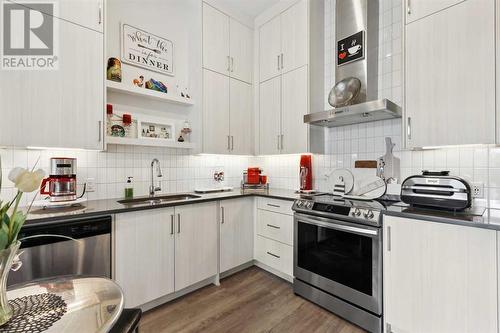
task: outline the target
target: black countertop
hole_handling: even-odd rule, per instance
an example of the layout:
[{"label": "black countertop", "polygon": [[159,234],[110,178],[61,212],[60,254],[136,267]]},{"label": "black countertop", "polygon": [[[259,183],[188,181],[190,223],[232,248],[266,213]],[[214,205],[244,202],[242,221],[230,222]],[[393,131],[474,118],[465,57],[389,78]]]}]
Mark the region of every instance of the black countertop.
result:
[{"label": "black countertop", "polygon": [[36,208],[32,208],[24,226],[53,222],[75,218],[82,218],[91,217],[136,211],[169,207],[183,205],[194,204],[202,202],[211,201],[224,200],[249,196],[256,196],[293,201],[302,197],[293,190],[273,189],[266,191],[257,191],[236,189],[232,191],[204,194],[195,193],[201,197],[199,198],[184,200],[165,202],[158,204],[124,205],[118,202],[119,198],[87,201],[79,205],[73,207],[44,209]]},{"label": "black countertop", "polygon": [[[84,218],[151,209],[170,207],[182,205],[194,204],[202,202],[223,200],[251,196],[255,196],[293,201],[302,197],[302,196],[293,190],[275,189],[270,189],[267,191],[256,191],[236,189],[232,191],[207,194],[197,194],[201,198],[166,202],[159,204],[126,205],[119,203],[117,199],[92,200],[75,207],[62,208],[56,209],[32,209],[24,226],[26,227],[75,218]],[[487,209],[479,207],[460,212],[453,212],[442,210],[418,208],[410,207],[403,203],[391,203],[382,211],[383,215],[415,219],[433,222],[444,223],[497,230],[500,231],[500,210],[496,209]]]}]

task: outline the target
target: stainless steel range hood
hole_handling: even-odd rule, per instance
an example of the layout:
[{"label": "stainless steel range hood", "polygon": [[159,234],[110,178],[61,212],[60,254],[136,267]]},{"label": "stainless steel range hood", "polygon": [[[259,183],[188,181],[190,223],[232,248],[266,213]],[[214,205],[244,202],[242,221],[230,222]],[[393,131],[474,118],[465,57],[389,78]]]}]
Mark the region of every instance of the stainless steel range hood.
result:
[{"label": "stainless steel range hood", "polygon": [[390,100],[378,97],[379,37],[379,0],[337,0],[335,24],[336,30],[336,43],[335,53],[331,55],[335,60],[335,82],[350,77],[357,77],[361,82],[361,88],[358,97],[348,106],[334,108],[324,111],[314,112],[304,116],[304,122],[313,125],[328,127],[334,127],[402,117],[402,108]]},{"label": "stainless steel range hood", "polygon": [[381,99],[348,106],[315,113],[308,114],[304,116],[304,122],[313,125],[327,127],[334,127],[367,122],[397,118],[402,118],[402,111],[401,107],[387,99]]}]

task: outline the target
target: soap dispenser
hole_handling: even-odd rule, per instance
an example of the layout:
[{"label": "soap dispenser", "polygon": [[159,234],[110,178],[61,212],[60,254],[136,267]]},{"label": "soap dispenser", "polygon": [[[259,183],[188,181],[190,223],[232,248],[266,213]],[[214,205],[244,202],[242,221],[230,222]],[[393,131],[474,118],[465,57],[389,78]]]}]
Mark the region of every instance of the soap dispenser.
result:
[{"label": "soap dispenser", "polygon": [[126,199],[130,199],[133,198],[134,194],[133,193],[134,190],[132,182],[132,177],[128,176],[130,177],[127,177],[127,181],[125,187],[125,197]]}]

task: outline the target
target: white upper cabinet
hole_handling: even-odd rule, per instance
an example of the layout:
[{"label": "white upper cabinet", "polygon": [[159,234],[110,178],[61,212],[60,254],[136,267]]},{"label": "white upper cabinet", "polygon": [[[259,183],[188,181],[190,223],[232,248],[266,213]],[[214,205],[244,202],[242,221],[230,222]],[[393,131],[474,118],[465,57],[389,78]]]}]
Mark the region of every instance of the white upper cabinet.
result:
[{"label": "white upper cabinet", "polygon": [[293,70],[307,64],[308,62],[308,8],[306,0],[302,0],[285,11],[281,16],[281,38],[282,52],[280,61],[282,70],[286,72]]},{"label": "white upper cabinet", "polygon": [[226,76],[204,69],[203,74],[203,149],[205,153],[226,154],[230,151],[230,136],[229,129],[230,121],[229,114],[230,110],[229,85],[230,78]]},{"label": "white upper cabinet", "polygon": [[248,83],[252,83],[253,59],[253,31],[249,28],[230,17],[230,76],[237,79]]},{"label": "white upper cabinet", "polygon": [[307,0],[302,0],[297,3],[282,13],[260,27],[259,34],[260,45],[259,46],[260,59],[259,63],[260,67],[260,82],[265,81],[284,72],[291,71],[308,63],[308,37],[309,33],[308,24],[308,4]]},{"label": "white upper cabinet", "polygon": [[455,332],[470,332],[497,333],[497,239],[496,231],[484,229],[388,216],[384,216],[384,251],[383,255],[384,297],[384,309],[385,333],[414,332],[434,332],[438,333]]},{"label": "white upper cabinet", "polygon": [[[35,10],[40,10],[44,13],[82,26],[91,29],[101,32],[103,32],[104,9],[103,4],[104,0],[53,0],[49,1],[43,0],[32,0],[28,1],[12,0],[8,1],[15,3],[20,3],[24,6],[31,8]],[[46,4],[52,2],[55,6],[41,7],[36,7],[38,3]]]},{"label": "white upper cabinet", "polygon": [[461,2],[465,0],[405,0],[406,8],[405,6],[406,18],[406,24],[410,23],[424,17],[432,14]]},{"label": "white upper cabinet", "polygon": [[104,41],[103,34],[60,19],[55,19],[55,23],[58,28],[58,43],[57,60],[58,70],[32,70],[14,71],[0,70],[0,107],[3,119],[0,123],[0,146],[12,146],[23,147],[30,146],[93,149],[99,150],[103,149],[104,93]]},{"label": "white upper cabinet", "polygon": [[259,48],[260,58],[259,56],[260,76],[260,83],[280,74],[281,72],[281,65],[280,61],[281,57],[281,20],[280,16],[278,16],[261,26],[259,32],[259,39],[260,43]]},{"label": "white upper cabinet", "polygon": [[484,144],[495,143],[495,0],[468,0],[406,25],[406,80],[405,84],[406,114],[406,131],[407,147],[417,147],[468,144]]},{"label": "white upper cabinet", "polygon": [[253,99],[252,86],[244,82],[234,79],[230,79],[230,119],[229,123],[230,147],[230,154],[249,155],[253,154]]},{"label": "white upper cabinet", "polygon": [[253,59],[253,31],[249,28],[220,11],[203,2],[203,67],[210,70],[250,83],[252,82]]},{"label": "white upper cabinet", "polygon": [[303,116],[308,113],[308,66],[304,66],[300,68],[284,74],[282,78],[282,126],[281,149],[281,153],[289,154],[294,153],[304,153],[308,151],[308,125],[304,124],[303,120]]},{"label": "white upper cabinet", "polygon": [[230,50],[229,33],[230,21],[228,16],[209,5],[203,2],[203,67],[219,73],[229,74],[230,66],[230,59],[229,48]]},{"label": "white upper cabinet", "polygon": [[254,203],[253,199],[245,198],[220,201],[220,272],[224,272],[253,260],[253,249],[254,229],[253,225],[254,209]]},{"label": "white upper cabinet", "polygon": [[259,148],[260,154],[268,155],[279,154],[281,149],[281,75],[260,84],[260,94],[259,137]]}]

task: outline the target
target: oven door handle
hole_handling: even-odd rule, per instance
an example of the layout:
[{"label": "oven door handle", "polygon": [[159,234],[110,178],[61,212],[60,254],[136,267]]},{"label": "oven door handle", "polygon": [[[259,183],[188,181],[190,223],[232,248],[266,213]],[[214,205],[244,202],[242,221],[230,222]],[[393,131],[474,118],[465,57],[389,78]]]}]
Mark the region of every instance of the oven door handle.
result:
[{"label": "oven door handle", "polygon": [[358,227],[339,224],[322,222],[317,220],[305,219],[300,218],[297,222],[301,222],[309,224],[336,230],[350,232],[348,233],[353,233],[365,236],[369,236],[371,237],[378,236],[379,232],[378,230],[367,229]]}]

